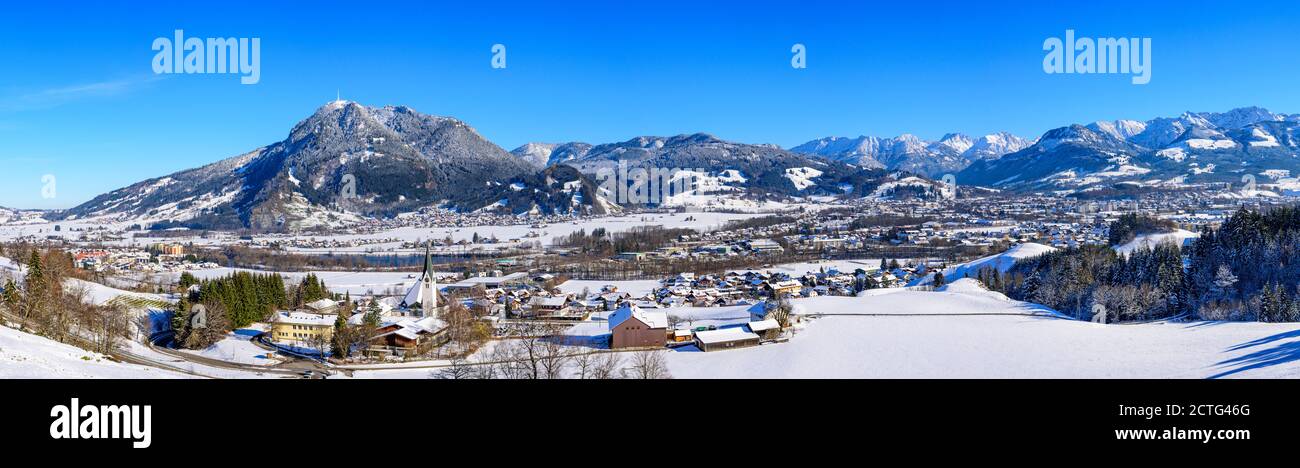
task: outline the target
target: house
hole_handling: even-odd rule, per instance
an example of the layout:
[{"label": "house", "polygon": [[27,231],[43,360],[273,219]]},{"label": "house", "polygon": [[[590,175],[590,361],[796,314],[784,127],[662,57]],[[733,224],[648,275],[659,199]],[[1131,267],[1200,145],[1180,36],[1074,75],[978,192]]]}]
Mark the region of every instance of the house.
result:
[{"label": "house", "polygon": [[763,283],[762,288],[771,297],[780,297],[786,295],[799,295],[803,288],[802,283],[796,280],[781,280],[783,281],[767,282]]},{"label": "house", "polygon": [[742,327],[730,327],[720,329],[695,332],[695,339],[697,347],[702,351],[706,352],[737,348],[759,345],[760,336]]},{"label": "house", "polygon": [[616,255],[615,258],[619,260],[626,261],[640,261],[645,260],[647,254],[643,252],[623,252]]},{"label": "house", "polygon": [[562,317],[571,315],[572,310],[568,305],[568,301],[567,297],[561,296],[538,296],[532,298],[529,304],[530,308],[530,315],[537,317]]},{"label": "house", "polygon": [[300,312],[278,312],[271,323],[271,336],[273,341],[281,343],[289,343],[299,345],[310,345],[314,343],[327,343],[332,337],[336,315],[329,315]]},{"label": "house", "polygon": [[623,306],[610,315],[608,319],[608,326],[611,333],[611,348],[615,349],[626,348],[652,347],[663,347],[668,337],[668,321],[666,312],[656,311],[645,311],[636,305],[628,304]]},{"label": "house", "polygon": [[785,250],[776,242],[770,239],[755,239],[747,242],[747,245],[750,250],[756,253],[780,253]]},{"label": "house", "polygon": [[777,304],[767,301],[763,301],[755,304],[746,310],[750,316],[750,321],[761,321],[767,319],[771,311],[775,310]]},{"label": "house", "polygon": [[370,351],[380,351],[400,355],[404,355],[413,351],[431,340],[442,326],[442,323],[433,317],[425,317],[418,320],[407,319],[382,325],[377,331],[377,335],[370,339]]}]

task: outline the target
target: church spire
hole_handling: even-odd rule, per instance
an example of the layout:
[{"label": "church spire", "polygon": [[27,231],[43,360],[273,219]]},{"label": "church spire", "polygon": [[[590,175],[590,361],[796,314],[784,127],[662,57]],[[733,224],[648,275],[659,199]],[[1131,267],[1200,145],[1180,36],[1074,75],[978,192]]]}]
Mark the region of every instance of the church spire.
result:
[{"label": "church spire", "polygon": [[426,251],[423,274],[421,278],[422,284],[422,299],[423,316],[428,317],[431,311],[437,310],[437,291],[436,280],[434,274],[431,251],[432,244],[431,240],[426,242]]}]

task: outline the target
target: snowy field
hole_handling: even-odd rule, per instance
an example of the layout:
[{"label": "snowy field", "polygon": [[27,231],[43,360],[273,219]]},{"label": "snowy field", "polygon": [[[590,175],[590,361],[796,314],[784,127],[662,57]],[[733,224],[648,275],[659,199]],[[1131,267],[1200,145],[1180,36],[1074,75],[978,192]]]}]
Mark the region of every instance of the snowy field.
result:
[{"label": "snowy field", "polygon": [[[267,329],[264,324],[255,324],[245,328],[234,330],[228,333],[227,337],[202,350],[180,350],[183,352],[228,362],[264,366],[271,366],[285,361],[273,353],[254,344],[251,339]],[[272,353],[272,357],[267,356]]]},{"label": "snowy field", "polygon": [[[554,237],[565,236],[579,230],[590,232],[597,228],[604,228],[610,232],[621,232],[640,226],[658,225],[667,228],[683,227],[706,231],[721,227],[728,221],[768,215],[771,213],[739,213],[689,212],[669,214],[641,214],[596,218],[573,222],[551,224],[543,228],[533,228],[528,224],[493,226],[429,228],[405,227],[364,234],[276,236],[276,240],[293,239],[342,240],[365,239],[395,239],[395,242],[338,248],[314,249],[289,249],[306,253],[418,253],[421,249],[400,249],[400,242],[433,239],[443,239],[450,236],[454,241],[472,240],[476,233],[484,238],[494,236],[503,243],[477,245],[486,249],[508,248],[518,244],[504,242],[510,239],[518,239],[522,242],[540,242],[544,245],[550,245]],[[140,221],[114,222],[95,219],[53,222],[0,225],[0,240],[10,240],[25,236],[58,236],[72,241],[101,228],[105,232],[123,232],[131,225]],[[180,237],[164,239],[156,238],[135,238],[126,233],[124,240],[105,242],[109,246],[133,246],[142,247],[159,242],[191,243],[202,246],[226,244],[238,241],[233,235],[222,238]],[[527,238],[528,233],[535,233],[539,237]],[[59,231],[53,230],[56,225],[60,227]]]},{"label": "snowy field", "polygon": [[635,280],[613,281],[585,280],[570,280],[558,286],[561,291],[566,294],[581,294],[585,288],[592,294],[599,294],[604,286],[613,286],[617,287],[619,292],[626,292],[630,294],[634,297],[640,297],[652,292],[661,286],[659,280]]},{"label": "snowy field", "polygon": [[[1104,325],[1059,318],[1041,306],[1010,300],[964,280],[942,292],[895,290],[854,298],[824,297],[795,301],[805,314],[829,314],[815,319],[787,343],[708,353],[689,347],[669,354],[670,369],[676,378],[1220,378],[1225,377],[1300,378],[1300,324],[1225,323],[1213,322]],[[921,317],[903,314],[933,314]]]},{"label": "snowy field", "polygon": [[[875,259],[818,260],[807,262],[780,264],[767,268],[754,269],[753,271],[760,272],[784,273],[796,276],[811,272],[815,273],[823,269],[828,270],[835,269],[843,273],[851,273],[860,268],[867,271],[873,271],[879,269],[882,259]],[[733,270],[741,274],[751,270]],[[896,259],[903,262],[909,259]]]}]

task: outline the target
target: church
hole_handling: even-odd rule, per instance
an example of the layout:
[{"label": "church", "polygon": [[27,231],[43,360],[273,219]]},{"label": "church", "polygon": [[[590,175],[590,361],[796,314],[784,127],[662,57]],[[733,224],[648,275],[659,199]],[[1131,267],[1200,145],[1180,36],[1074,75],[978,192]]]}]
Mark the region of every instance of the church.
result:
[{"label": "church", "polygon": [[433,267],[430,241],[426,246],[426,252],[423,272],[414,285],[408,291],[398,307],[407,315],[422,317],[438,317],[447,307],[439,296],[437,283]]}]

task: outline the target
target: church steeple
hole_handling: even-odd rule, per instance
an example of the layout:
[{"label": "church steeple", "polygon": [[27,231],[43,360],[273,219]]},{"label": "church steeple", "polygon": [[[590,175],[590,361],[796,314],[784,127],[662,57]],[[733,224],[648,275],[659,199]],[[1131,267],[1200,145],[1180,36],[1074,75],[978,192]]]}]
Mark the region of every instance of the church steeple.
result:
[{"label": "church steeple", "polygon": [[421,277],[421,288],[423,316],[428,317],[432,311],[436,311],[437,307],[437,291],[436,280],[434,274],[431,251],[432,242],[427,240],[426,247],[426,252],[423,273]]}]

